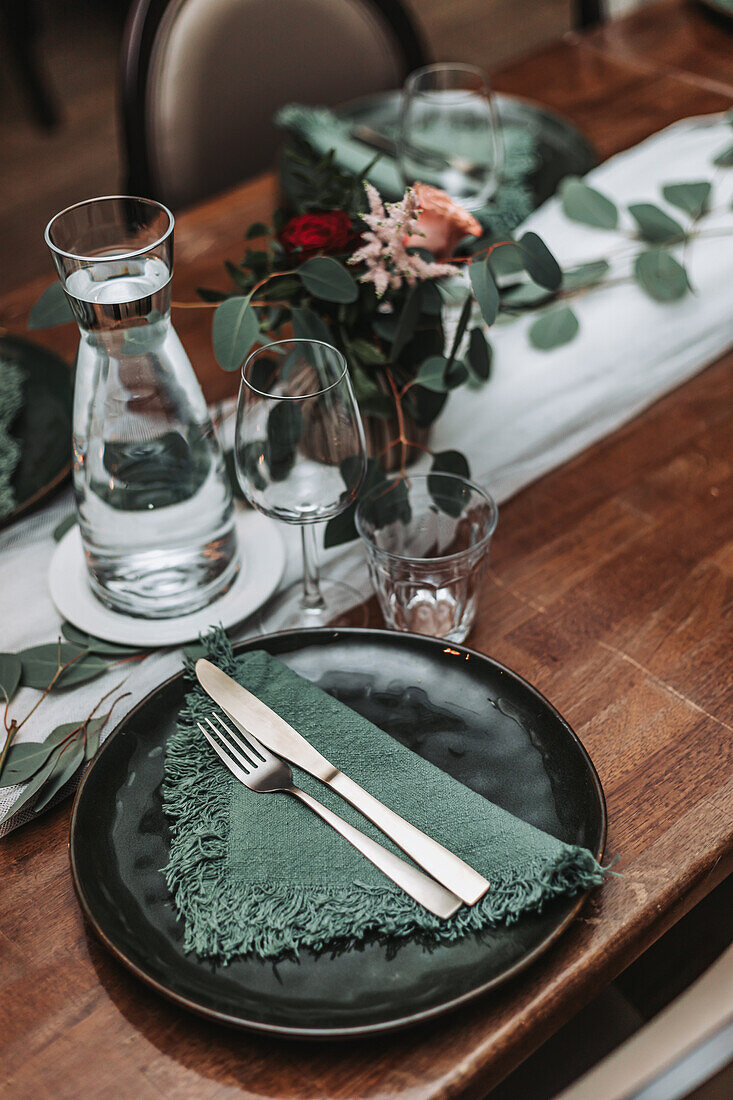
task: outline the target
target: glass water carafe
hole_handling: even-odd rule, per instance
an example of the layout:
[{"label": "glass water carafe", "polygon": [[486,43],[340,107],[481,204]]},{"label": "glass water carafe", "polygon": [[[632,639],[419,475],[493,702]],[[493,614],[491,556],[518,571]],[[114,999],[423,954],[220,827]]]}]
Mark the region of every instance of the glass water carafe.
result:
[{"label": "glass water carafe", "polygon": [[173,217],[165,207],[148,200],[126,197],[107,197],[80,203],[58,214],[47,226],[46,239],[81,332],[76,368],[73,420],[73,481],[91,589],[106,606],[128,615],[157,619],[187,614],[206,605],[229,587],[239,569],[231,494],[221,452],[202,393],[189,360],[170,321]]}]

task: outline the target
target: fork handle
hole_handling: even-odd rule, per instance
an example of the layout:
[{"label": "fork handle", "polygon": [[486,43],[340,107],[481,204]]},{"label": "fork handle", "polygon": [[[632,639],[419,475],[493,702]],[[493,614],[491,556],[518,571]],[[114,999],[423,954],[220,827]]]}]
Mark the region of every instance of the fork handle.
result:
[{"label": "fork handle", "polygon": [[352,826],[303,790],[294,785],[286,789],[301,801],[333,828],[387,876],[415,900],[435,915],[443,919],[449,918],[462,906],[461,900],[434,880]]}]

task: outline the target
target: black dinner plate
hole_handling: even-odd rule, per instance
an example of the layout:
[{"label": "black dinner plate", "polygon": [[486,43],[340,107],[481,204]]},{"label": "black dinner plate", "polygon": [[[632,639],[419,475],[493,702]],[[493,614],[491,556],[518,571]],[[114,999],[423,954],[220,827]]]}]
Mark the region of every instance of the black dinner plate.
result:
[{"label": "black dinner plate", "polygon": [[[228,1024],[300,1038],[333,1038],[385,1031],[433,1017],[499,985],[531,963],[557,939],[583,904],[583,897],[555,900],[539,915],[524,916],[518,923],[430,950],[413,941],[390,945],[374,941],[320,956],[304,950],[300,958],[268,963],[249,957],[221,967],[182,951],[182,931],[160,870],[167,864],[170,836],[161,805],[164,750],[188,687],[179,673],[155,690],[118,725],[87,771],[76,795],[71,822],[70,851],[73,880],[84,912],[104,944],[139,977],[162,994],[192,1010]],[[549,702],[522,678],[485,655],[431,638],[379,630],[295,630],[253,639],[237,647],[237,653],[262,647],[454,777],[511,812],[567,842],[585,846],[601,859],[606,831],[605,801],[597,774],[579,739]]]},{"label": "black dinner plate", "polygon": [[[598,155],[590,141],[568,120],[531,101],[497,92],[495,100],[500,123],[531,127],[536,134],[537,150],[537,164],[527,181],[531,189],[535,208],[554,194],[561,180],[569,175],[582,176],[598,163]],[[400,90],[369,95],[349,102],[334,111],[338,116],[356,124],[363,123],[378,131],[393,134],[399,125],[402,97]]]},{"label": "black dinner plate", "polygon": [[16,503],[14,510],[0,520],[1,529],[47,500],[69,475],[71,468],[72,406],[73,374],[65,361],[41,345],[17,337],[3,336],[0,340],[0,354],[19,364],[25,375],[23,406],[11,427],[11,434],[20,444],[20,458],[12,479]]}]

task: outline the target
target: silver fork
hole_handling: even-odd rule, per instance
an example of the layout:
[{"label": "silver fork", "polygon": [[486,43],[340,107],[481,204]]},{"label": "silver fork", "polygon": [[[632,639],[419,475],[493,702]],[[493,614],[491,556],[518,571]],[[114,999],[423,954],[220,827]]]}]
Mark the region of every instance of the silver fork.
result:
[{"label": "silver fork", "polygon": [[211,746],[233,775],[248,788],[258,793],[285,792],[292,794],[311,809],[416,901],[438,917],[446,919],[454,914],[462,904],[460,899],[429,876],[391,852],[352,826],[293,783],[292,771],[288,764],[267,750],[251,733],[242,731],[235,733],[219,715],[214,714],[217,724],[207,717],[208,730],[200,721],[198,726]]}]

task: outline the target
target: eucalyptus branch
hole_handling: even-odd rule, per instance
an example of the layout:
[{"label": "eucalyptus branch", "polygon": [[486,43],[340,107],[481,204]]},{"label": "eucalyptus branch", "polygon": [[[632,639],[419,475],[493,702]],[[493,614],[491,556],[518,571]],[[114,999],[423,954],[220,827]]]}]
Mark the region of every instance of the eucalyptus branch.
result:
[{"label": "eucalyptus branch", "polygon": [[406,461],[407,447],[409,444],[405,434],[405,424],[401,398],[391,370],[386,366],[385,373],[394,399],[398,424],[398,429],[399,435],[397,440],[401,445],[400,470],[401,476],[404,477],[406,472]]},{"label": "eucalyptus branch", "polygon": [[6,737],[0,756],[0,773],[1,775],[7,753],[19,728],[14,720],[12,720],[10,726],[7,725],[7,710],[9,703],[6,695],[5,716]]},{"label": "eucalyptus branch", "polygon": [[[83,657],[87,656],[91,651],[87,648],[82,650],[63,665],[60,664],[51,680],[31,709],[16,727],[15,732],[17,733],[33,714],[50,692],[63,674],[74,664]],[[2,757],[0,757],[0,770],[2,766]],[[59,640],[59,655],[61,644]]]}]

